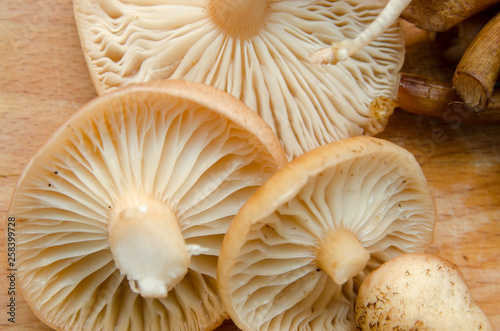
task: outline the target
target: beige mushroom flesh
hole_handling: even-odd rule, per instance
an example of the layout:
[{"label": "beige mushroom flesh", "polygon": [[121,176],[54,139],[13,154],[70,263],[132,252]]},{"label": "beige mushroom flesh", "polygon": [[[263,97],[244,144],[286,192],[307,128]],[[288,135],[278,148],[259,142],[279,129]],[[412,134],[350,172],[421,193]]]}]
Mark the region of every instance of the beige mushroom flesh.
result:
[{"label": "beige mushroom flesh", "polygon": [[395,16],[385,30],[377,30],[377,38],[355,52],[350,58],[335,65],[320,66],[313,63],[308,55],[334,43],[357,38],[381,13],[385,13],[386,0],[351,0],[337,1],[215,0],[171,1],[149,0],[74,0],[74,11],[82,46],[96,89],[99,94],[134,83],[162,79],[182,79],[212,85],[233,95],[259,114],[278,136],[285,148],[288,158],[292,159],[306,151],[330,142],[357,135],[375,135],[383,130],[395,107],[399,81],[398,74],[404,59],[404,38]]},{"label": "beige mushroom flesh", "polygon": [[353,137],[314,149],[297,158],[277,172],[249,198],[232,222],[224,239],[218,266],[219,287],[224,306],[237,326],[243,330],[346,330],[355,328],[354,304],[358,287],[366,275],[382,263],[402,253],[423,251],[432,242],[435,217],[435,205],[420,167],[413,156],[403,148],[383,140],[367,137]]},{"label": "beige mushroom flesh", "polygon": [[368,275],[360,287],[355,309],[357,330],[459,330],[468,331],[477,330],[492,331],[493,327],[487,316],[474,301],[464,277],[456,265],[441,257],[432,254],[420,253],[413,253],[401,255],[383,264]]},{"label": "beige mushroom flesh", "polygon": [[270,128],[251,110],[239,100],[222,91],[198,83],[170,80],[132,85],[99,97],[87,104],[62,126],[34,157],[19,180],[11,202],[9,214],[16,218],[16,245],[18,253],[18,285],[36,315],[50,327],[60,330],[211,330],[228,318],[221,305],[216,282],[216,267],[222,239],[232,219],[243,203],[270,175],[287,162],[283,149]]}]

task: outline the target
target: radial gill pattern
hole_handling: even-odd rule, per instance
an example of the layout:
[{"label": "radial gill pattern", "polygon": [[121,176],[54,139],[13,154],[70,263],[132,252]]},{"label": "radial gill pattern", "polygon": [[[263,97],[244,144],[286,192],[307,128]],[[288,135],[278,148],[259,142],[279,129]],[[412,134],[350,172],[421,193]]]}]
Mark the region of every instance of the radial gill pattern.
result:
[{"label": "radial gill pattern", "polygon": [[385,0],[305,1],[263,1],[265,16],[248,19],[248,25],[263,23],[261,29],[248,36],[241,37],[214,21],[209,8],[225,5],[226,0],[200,0],[124,1],[75,0],[75,12],[83,47],[98,92],[102,93],[131,83],[169,78],[190,80],[214,86],[230,93],[240,99],[261,116],[273,129],[284,144],[288,157],[292,158],[322,144],[351,136],[364,134],[371,135],[383,130],[395,104],[387,100],[395,98],[398,86],[397,74],[402,64],[404,51],[401,29],[395,25],[350,59],[336,65],[313,66],[308,57],[313,52],[329,46],[332,42],[355,37],[377,16],[386,4]]},{"label": "radial gill pattern", "polygon": [[[403,252],[421,251],[432,242],[435,213],[434,203],[418,165],[409,161],[407,155],[390,152],[365,153],[361,147],[360,156],[328,166],[327,158],[333,160],[350,151],[338,149],[332,149],[316,159],[306,154],[300,157],[301,164],[293,162],[273,176],[249,201],[237,216],[227,235],[228,243],[224,242],[219,271],[222,275],[221,282],[229,281],[222,294],[239,326],[245,330],[348,330],[355,329],[353,306],[360,283],[369,272],[387,260]],[[370,259],[362,272],[342,285],[337,285],[321,267],[318,261],[318,245],[330,233],[346,229],[353,232],[370,255]],[[230,243],[242,242],[234,246],[229,243],[233,228],[238,230],[238,238]]]},{"label": "radial gill pattern", "polygon": [[[91,107],[69,121],[34,159],[18,185],[10,212],[16,219],[19,282],[34,311],[53,327],[74,330],[178,330],[209,329],[221,322],[224,317],[216,286],[216,265],[222,239],[230,221],[246,199],[277,167],[272,155],[254,134],[220,114],[188,101],[141,91],[129,97],[112,98]],[[109,246],[107,228],[109,213],[129,191],[167,203],[179,220],[186,243],[203,246],[206,251],[193,257],[187,274],[164,299],[146,299],[133,292],[115,265]]]}]

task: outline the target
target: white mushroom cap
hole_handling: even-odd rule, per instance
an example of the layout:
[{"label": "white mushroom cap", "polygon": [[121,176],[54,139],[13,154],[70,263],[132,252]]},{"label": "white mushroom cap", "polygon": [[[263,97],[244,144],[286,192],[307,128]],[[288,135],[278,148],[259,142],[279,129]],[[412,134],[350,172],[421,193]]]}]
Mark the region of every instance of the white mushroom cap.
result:
[{"label": "white mushroom cap", "polygon": [[244,330],[341,330],[354,328],[354,304],[357,289],[366,274],[384,262],[403,252],[423,251],[432,242],[435,216],[435,205],[420,167],[413,156],[401,147],[380,139],[365,137],[354,137],[322,146],[306,153],[278,171],[250,197],[232,222],[223,242],[218,269],[220,293],[228,313],[238,326]]},{"label": "white mushroom cap", "polygon": [[281,140],[290,159],[320,145],[355,135],[373,135],[383,130],[394,108],[398,87],[398,73],[405,57],[402,31],[395,23],[373,41],[344,61],[334,66],[316,66],[310,60],[309,55],[336,42],[357,37],[384,10],[387,0],[304,1],[244,0],[139,1],[129,0],[74,0],[75,15],[85,56],[98,93],[139,82],[171,78],[200,82],[217,87],[237,97],[260,115],[271,127]]},{"label": "white mushroom cap", "polygon": [[384,263],[377,269],[371,272],[362,283],[356,303],[356,321],[358,330],[455,330],[460,331],[485,330],[493,330],[491,323],[486,315],[474,301],[464,277],[457,266],[443,258],[435,255],[422,253],[412,253],[401,255]]},{"label": "white mushroom cap", "polygon": [[87,104],[64,125],[54,135],[34,157],[20,179],[12,200],[9,215],[16,218],[16,235],[18,283],[30,305],[39,318],[53,328],[77,330],[209,330],[216,327],[226,316],[221,305],[216,284],[216,266],[222,240],[231,220],[249,196],[287,160],[281,145],[272,131],[256,114],[237,99],[222,91],[196,83],[171,80],[132,86],[99,97]]}]

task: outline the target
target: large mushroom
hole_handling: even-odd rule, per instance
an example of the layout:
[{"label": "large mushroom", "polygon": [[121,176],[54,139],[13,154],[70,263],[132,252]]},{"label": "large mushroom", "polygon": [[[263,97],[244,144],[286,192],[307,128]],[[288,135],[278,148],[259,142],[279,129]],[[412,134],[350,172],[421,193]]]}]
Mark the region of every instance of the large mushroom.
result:
[{"label": "large mushroom", "polygon": [[309,56],[319,50],[346,39],[356,39],[375,20],[385,7],[387,0],[308,1],[246,0],[143,1],[131,0],[74,0],[75,15],[83,50],[98,94],[133,83],[161,79],[182,79],[205,83],[226,91],[240,99],[257,113],[270,125],[284,145],[289,159],[326,143],[357,135],[373,135],[383,130],[395,106],[398,87],[398,74],[404,58],[404,45],[402,31],[396,23],[397,16],[384,21],[386,29],[371,29],[370,40],[347,59],[335,65],[316,66]]},{"label": "large mushroom", "polygon": [[434,202],[421,169],[413,156],[401,147],[380,139],[367,137],[354,137],[325,145],[305,153],[277,172],[250,197],[232,222],[223,242],[218,267],[219,286],[223,304],[236,325],[245,330],[346,330],[355,328],[354,305],[357,290],[366,274],[384,262],[404,252],[422,251],[432,242],[436,210]]},{"label": "large mushroom", "polygon": [[222,91],[197,83],[178,81],[166,81],[130,86],[97,98],[86,105],[63,126],[54,135],[33,158],[20,178],[12,199],[9,215],[16,219],[16,236],[18,283],[26,299],[37,316],[52,328],[66,330],[212,330],[227,317],[222,308],[216,285],[216,266],[222,239],[233,217],[252,192],[287,161],[283,150],[272,130],[251,110],[237,99]]}]

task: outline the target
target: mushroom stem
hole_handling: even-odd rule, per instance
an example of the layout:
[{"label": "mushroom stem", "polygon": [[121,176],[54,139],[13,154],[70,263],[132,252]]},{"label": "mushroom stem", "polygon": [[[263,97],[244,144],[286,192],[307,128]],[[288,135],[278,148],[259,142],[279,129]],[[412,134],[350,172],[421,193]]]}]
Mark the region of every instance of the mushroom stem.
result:
[{"label": "mushroom stem", "polygon": [[470,111],[453,88],[451,82],[444,82],[426,76],[406,73],[401,73],[400,86],[398,91],[399,109],[413,114],[431,117],[448,121],[459,121],[465,123],[496,123],[500,122],[500,89],[495,89],[490,98],[487,109],[479,114]]},{"label": "mushroom stem", "polygon": [[190,249],[183,239],[180,226],[174,214],[167,205],[155,199],[143,197],[125,198],[111,212],[108,228],[110,247],[115,263],[121,273],[127,276],[131,289],[145,298],[165,298],[169,292],[187,273],[191,257]]},{"label": "mushroom stem", "polygon": [[318,266],[332,278],[337,285],[342,285],[362,271],[367,264],[370,258],[370,254],[363,246],[357,237],[355,233],[350,230],[342,228],[343,229],[330,230],[327,234],[324,240],[320,242],[317,248],[316,255]]},{"label": "mushroom stem", "polygon": [[390,0],[389,2],[376,19],[360,34],[354,39],[346,39],[342,41],[332,43],[331,47],[322,49],[310,55],[311,63],[318,64],[334,64],[346,60],[374,40],[391,26],[399,17],[402,12],[409,4],[412,0]]},{"label": "mushroom stem", "polygon": [[401,17],[414,24],[418,27],[424,30],[436,32],[443,32],[448,30],[462,22],[466,19],[495,4],[499,2],[498,0],[452,0],[440,1],[418,0],[413,0],[409,6],[402,12]]},{"label": "mushroom stem", "polygon": [[486,110],[491,97],[500,72],[500,13],[497,13],[484,27],[475,38],[465,52],[456,69],[452,82],[453,86],[459,95],[471,111],[479,114]]},{"label": "mushroom stem", "polygon": [[265,19],[268,13],[268,0],[254,0],[250,1],[246,0],[211,0],[207,2],[207,11],[215,25],[217,26],[225,33],[236,38],[245,39],[259,33],[265,23]]}]

